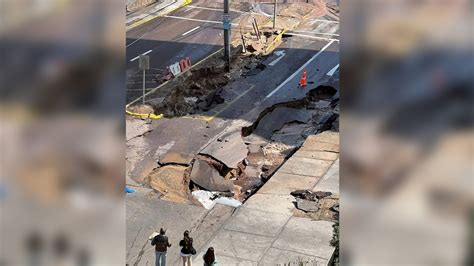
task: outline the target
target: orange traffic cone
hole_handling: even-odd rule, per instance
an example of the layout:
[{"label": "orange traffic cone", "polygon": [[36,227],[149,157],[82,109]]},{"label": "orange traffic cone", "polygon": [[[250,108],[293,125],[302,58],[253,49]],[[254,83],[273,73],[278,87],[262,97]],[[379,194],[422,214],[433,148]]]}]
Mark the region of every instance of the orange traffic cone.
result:
[{"label": "orange traffic cone", "polygon": [[305,68],[304,71],[300,79],[299,85],[302,87],[305,87],[307,84],[307,73]]}]

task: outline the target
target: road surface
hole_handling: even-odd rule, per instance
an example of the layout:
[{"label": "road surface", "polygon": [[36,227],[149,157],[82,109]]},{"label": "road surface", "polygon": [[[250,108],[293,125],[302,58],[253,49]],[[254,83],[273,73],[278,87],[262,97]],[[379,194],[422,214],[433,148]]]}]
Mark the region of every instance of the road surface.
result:
[{"label": "road surface", "polygon": [[[223,47],[222,25],[215,22],[221,21],[223,12],[215,8],[202,8],[194,6],[184,7],[164,17],[157,18],[130,30],[126,35],[126,63],[127,85],[127,93],[128,103],[131,99],[131,95],[135,96],[140,95],[142,88],[142,73],[138,67],[138,55],[146,53],[150,58],[150,69],[147,73],[146,78],[146,88],[154,88],[160,84],[153,81],[153,77],[157,74],[164,71],[166,67],[184,58],[189,57],[192,62],[197,62],[214,52]],[[237,18],[241,13],[230,11],[231,19]]]}]

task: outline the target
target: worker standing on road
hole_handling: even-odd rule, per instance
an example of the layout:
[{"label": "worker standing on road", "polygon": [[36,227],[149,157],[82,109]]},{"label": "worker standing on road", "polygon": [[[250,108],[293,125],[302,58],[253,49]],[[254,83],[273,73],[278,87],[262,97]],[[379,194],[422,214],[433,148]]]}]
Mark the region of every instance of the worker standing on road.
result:
[{"label": "worker standing on road", "polygon": [[182,247],[181,252],[180,254],[183,260],[183,266],[192,266],[192,256],[196,254],[196,250],[193,246],[193,239],[189,236],[189,232],[187,229],[184,233],[184,238],[180,241],[179,245]]},{"label": "worker standing on road", "polygon": [[150,244],[155,246],[156,259],[155,264],[157,266],[166,266],[166,260],[167,248],[172,246],[171,245],[168,240],[168,236],[165,236],[166,230],[163,228],[160,229],[160,234],[155,236]]},{"label": "worker standing on road", "polygon": [[217,262],[215,257],[214,248],[212,247],[210,247],[207,251],[205,255],[203,257],[204,262],[204,266],[212,266],[217,265]]}]

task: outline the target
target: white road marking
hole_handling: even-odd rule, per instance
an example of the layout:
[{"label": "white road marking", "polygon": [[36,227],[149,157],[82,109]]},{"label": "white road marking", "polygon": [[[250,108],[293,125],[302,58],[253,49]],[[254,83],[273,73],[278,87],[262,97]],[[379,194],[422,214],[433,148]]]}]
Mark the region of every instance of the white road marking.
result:
[{"label": "white road marking", "polygon": [[270,66],[274,66],[279,61],[286,55],[285,51],[281,50],[282,51],[275,51],[274,54],[275,54],[279,57],[270,63],[269,64]]},{"label": "white road marking", "polygon": [[[205,20],[197,19],[182,17],[174,16],[170,15],[166,15],[162,17],[165,17],[179,19],[191,21],[202,22],[207,23],[222,24],[222,21],[217,21]],[[236,23],[231,23],[232,26],[238,26],[238,24]]]},{"label": "white road marking", "polygon": [[132,42],[130,44],[126,45],[126,49],[127,48],[132,45],[138,41],[145,35],[146,35],[146,33],[144,34],[140,37]]},{"label": "white road marking", "polygon": [[200,28],[200,26],[198,26],[182,34],[184,36]]},{"label": "white road marking", "polygon": [[309,60],[304,64],[295,72],[289,77],[281,84],[271,92],[265,97],[264,101],[271,97],[274,94],[278,91],[284,86],[298,74],[308,65],[315,59],[331,45],[334,41],[335,40],[332,40],[325,46]]},{"label": "white road marking", "polygon": [[331,76],[333,76],[336,71],[339,67],[339,64],[337,64],[334,68],[329,71],[326,75]]},{"label": "white road marking", "polygon": [[[130,62],[132,62],[136,60],[141,56],[139,55],[140,56],[137,56],[131,59]],[[152,52],[152,50],[148,50],[148,51],[140,55],[142,55],[146,55]]]}]

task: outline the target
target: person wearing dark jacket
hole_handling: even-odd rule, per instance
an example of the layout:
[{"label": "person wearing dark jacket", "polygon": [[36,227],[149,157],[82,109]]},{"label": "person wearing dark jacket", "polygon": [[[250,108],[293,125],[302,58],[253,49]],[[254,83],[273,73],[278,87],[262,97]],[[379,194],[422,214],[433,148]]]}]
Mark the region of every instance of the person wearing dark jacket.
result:
[{"label": "person wearing dark jacket", "polygon": [[165,236],[166,230],[162,228],[160,230],[160,234],[155,236],[152,241],[151,245],[155,246],[156,259],[155,264],[157,266],[166,266],[166,258],[167,248],[172,246],[171,245],[168,240],[168,236]]},{"label": "person wearing dark jacket", "polygon": [[217,263],[214,252],[214,248],[212,247],[210,247],[207,251],[203,257],[204,262],[204,266],[212,266],[217,265]]},{"label": "person wearing dark jacket", "polygon": [[189,236],[189,232],[187,229],[184,233],[184,238],[180,241],[179,245],[182,247],[181,252],[180,254],[183,260],[183,266],[192,266],[192,256],[196,254],[196,250],[193,246],[193,239]]}]

